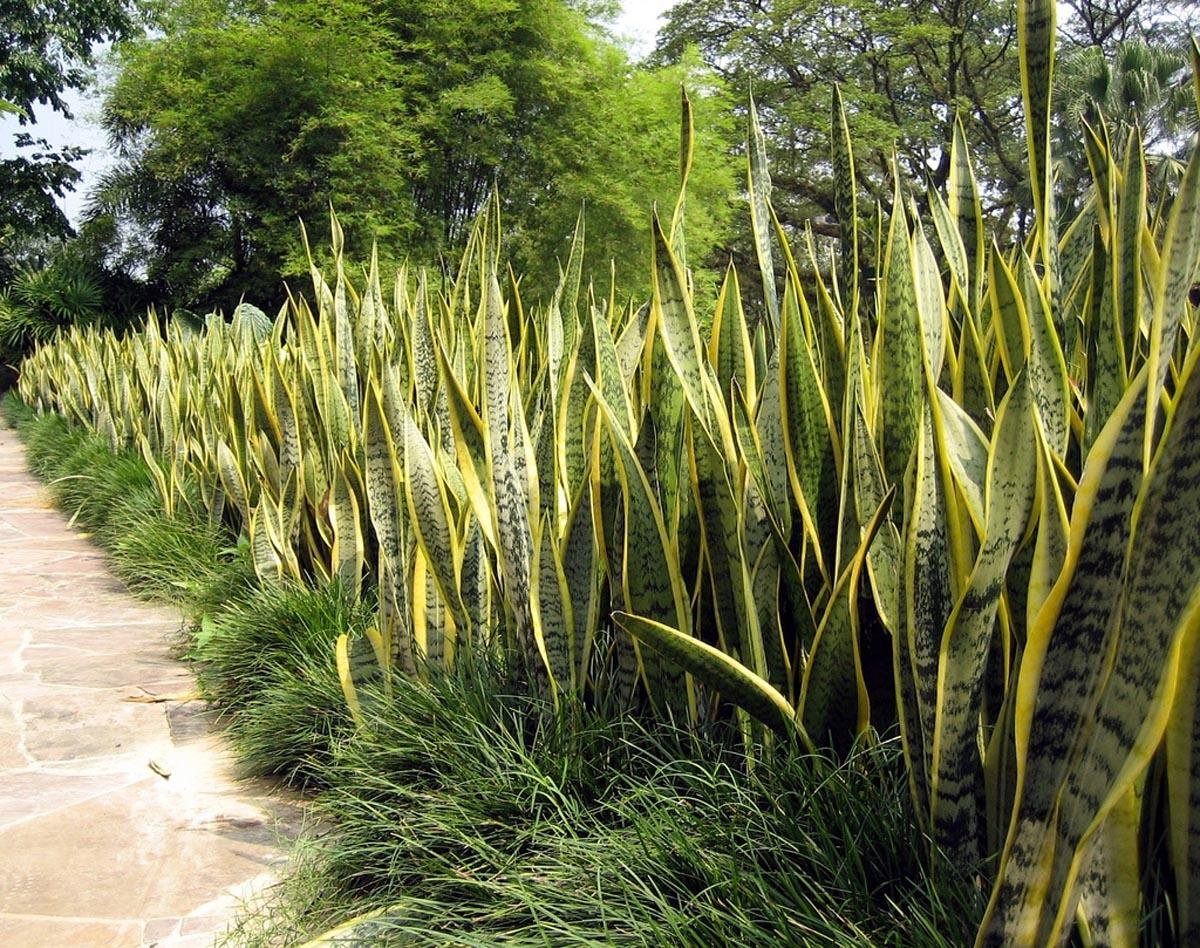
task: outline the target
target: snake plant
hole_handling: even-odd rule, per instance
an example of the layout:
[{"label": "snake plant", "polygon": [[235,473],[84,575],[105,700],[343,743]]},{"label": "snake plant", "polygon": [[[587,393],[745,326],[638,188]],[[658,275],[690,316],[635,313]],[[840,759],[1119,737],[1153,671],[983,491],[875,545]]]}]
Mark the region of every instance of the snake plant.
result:
[{"label": "snake plant", "polygon": [[[495,200],[479,216],[455,274],[403,269],[386,283],[374,259],[359,272],[343,258],[341,228],[332,220],[332,273],[312,267],[312,297],[293,296],[274,318],[247,304],[193,332],[174,322],[122,337],[86,328],[66,331],[24,363],[22,397],[143,451],[167,508],[194,503],[247,536],[260,580],[371,583],[379,590],[379,621],[362,642],[339,641],[336,660],[356,716],[362,679],[424,674],[474,649],[508,653],[528,684],[565,703],[608,697],[692,722],[733,713],[749,736],[840,749],[896,725],[903,739],[917,822],[958,865],[994,886],[979,945],[1061,943],[1076,927],[1094,944],[1135,943],[1147,858],[1139,826],[1165,823],[1179,938],[1200,934],[1200,496],[1200,382],[1189,294],[1200,250],[1200,166],[1193,155],[1176,194],[1151,194],[1139,139],[1113,142],[1103,123],[1082,129],[1095,186],[1081,211],[1067,220],[1055,213],[1050,121],[1056,7],[1047,0],[1021,0],[1019,34],[1034,226],[1025,235],[989,229],[961,121],[953,128],[947,193],[895,189],[888,208],[861,208],[845,102],[833,92],[831,158],[841,230],[835,266],[817,236],[785,230],[773,211],[763,135],[751,103],[746,181],[763,297],[750,307],[732,266],[708,310],[694,295],[681,233],[691,149],[690,105],[684,96],[680,198],[670,221],[654,220],[649,299],[631,302],[584,281],[582,217],[552,299],[529,307],[502,261],[503,229]],[[880,272],[874,288],[861,276],[869,262]]]}]

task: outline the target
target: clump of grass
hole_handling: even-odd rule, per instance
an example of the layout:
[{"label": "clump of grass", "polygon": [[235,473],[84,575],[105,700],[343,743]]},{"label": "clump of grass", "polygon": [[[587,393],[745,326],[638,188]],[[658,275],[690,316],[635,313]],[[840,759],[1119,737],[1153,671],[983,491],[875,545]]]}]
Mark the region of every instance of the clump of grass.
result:
[{"label": "clump of grass", "polygon": [[932,877],[925,843],[913,828],[899,750],[894,741],[864,749],[844,764],[781,747],[757,764],[746,759],[734,734],[720,727],[701,735],[610,715],[560,712],[508,690],[505,677],[493,669],[468,668],[424,682],[398,682],[391,701],[376,703],[363,732],[337,746],[317,812],[332,829],[316,847],[308,848],[264,926],[263,915],[248,919],[235,934],[238,944],[290,942],[364,912],[386,910],[353,936],[354,942],[377,944],[843,944],[956,945],[968,939],[983,908],[973,887],[948,872]]},{"label": "clump of grass", "polygon": [[198,677],[203,693],[226,711],[231,737],[245,773],[277,776],[294,785],[322,785],[334,743],[353,728],[335,668],[334,643],[341,632],[360,634],[370,622],[375,608],[368,597],[358,598],[335,583],[318,588],[289,585],[253,587],[227,601],[222,608],[207,615],[196,631],[191,656],[198,661]]},{"label": "clump of grass", "polygon": [[125,532],[125,522],[130,514],[162,509],[144,462],[130,452],[114,452],[102,438],[94,434],[70,428],[63,419],[53,416],[37,416],[22,426],[30,469],[47,482],[58,503],[102,545],[110,546],[114,539]]},{"label": "clump of grass", "polygon": [[0,415],[8,426],[17,429],[35,414],[34,410],[24,402],[14,388],[6,391],[0,399]]},{"label": "clump of grass", "polygon": [[232,710],[239,710],[259,697],[278,667],[301,668],[315,655],[332,660],[334,643],[341,632],[361,632],[369,623],[375,610],[368,597],[356,598],[353,592],[334,583],[318,588],[287,584],[256,586],[226,603],[224,608],[206,617],[196,636],[192,656],[200,662],[200,682],[209,696]]},{"label": "clump of grass", "polygon": [[251,587],[254,576],[248,553],[221,528],[187,515],[167,516],[160,510],[128,511],[123,530],[111,540],[112,566],[131,591],[142,597],[179,604],[192,618],[207,615]]},{"label": "clump of grass", "polygon": [[335,746],[352,736],[354,725],[349,715],[331,649],[289,662],[281,662],[270,670],[264,679],[261,692],[239,710],[230,714],[228,732],[242,772],[249,776],[272,776],[293,787],[316,789],[327,784],[329,766]]}]

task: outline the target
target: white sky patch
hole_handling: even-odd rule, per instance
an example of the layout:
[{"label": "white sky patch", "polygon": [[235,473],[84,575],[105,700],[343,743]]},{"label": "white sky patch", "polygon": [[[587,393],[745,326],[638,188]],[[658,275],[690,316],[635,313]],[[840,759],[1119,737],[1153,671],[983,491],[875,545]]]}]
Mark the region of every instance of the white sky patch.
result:
[{"label": "white sky patch", "polygon": [[44,149],[34,148],[17,149],[15,142],[15,135],[23,131],[36,139],[45,139],[53,149],[69,146],[77,146],[92,150],[75,166],[84,174],[75,191],[69,193],[58,202],[74,225],[79,222],[87,190],[114,161],[108,147],[106,137],[97,120],[99,102],[77,91],[69,91],[63,96],[75,118],[68,119],[44,105],[35,107],[35,123],[21,126],[16,116],[6,114],[0,117],[0,160],[32,155]]},{"label": "white sky patch", "polygon": [[654,47],[657,32],[661,25],[661,17],[678,0],[623,0],[621,13],[615,22],[615,32],[632,40],[631,50],[636,57],[646,56]]}]

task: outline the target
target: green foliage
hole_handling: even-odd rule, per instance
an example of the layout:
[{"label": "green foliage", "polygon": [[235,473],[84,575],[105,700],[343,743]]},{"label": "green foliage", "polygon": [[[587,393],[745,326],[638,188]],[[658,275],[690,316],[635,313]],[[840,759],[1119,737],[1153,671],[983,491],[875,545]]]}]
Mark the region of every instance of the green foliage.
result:
[{"label": "green foliage", "polygon": [[[63,239],[71,234],[69,223],[56,201],[73,189],[80,179],[80,173],[73,165],[85,155],[82,149],[71,147],[54,149],[43,139],[36,139],[29,133],[21,132],[16,135],[13,154],[0,160],[0,279],[10,279],[27,256],[30,246],[35,247],[47,239]],[[34,149],[31,155],[21,154],[23,149]]]},{"label": "green foliage", "polygon": [[660,72],[637,71],[564,0],[378,3],[373,0],[283,0],[260,8],[214,0],[189,0],[163,16],[157,34],[120,50],[119,73],[105,101],[104,124],[124,156],[93,194],[88,231],[113,266],[144,273],[155,295],[188,308],[233,307],[242,298],[281,301],[280,277],[308,273],[295,223],[317,225],[334,205],[348,228],[350,253],[363,257],[375,241],[386,264],[410,256],[426,261],[460,248],[469,226],[495,184],[514,198],[504,205],[516,265],[565,255],[580,203],[586,203],[601,237],[589,249],[588,271],[605,281],[611,258],[631,269],[645,248],[644,199],[651,194],[669,201],[677,175],[677,85],[685,80],[713,91],[696,99],[704,121],[695,176],[698,209],[688,229],[699,259],[715,248],[727,223],[733,184],[724,156],[729,146],[725,105],[709,75],[694,64]]},{"label": "green foliage", "polygon": [[37,344],[48,341],[58,330],[73,325],[91,325],[102,321],[102,293],[98,283],[83,265],[67,258],[61,258],[43,269],[19,271],[9,283],[0,290],[0,358],[5,362],[17,362]]},{"label": "green foliage", "polygon": [[224,604],[219,612],[205,616],[196,633],[193,655],[201,664],[200,682],[208,695],[236,714],[259,698],[280,668],[298,669],[318,662],[331,670],[333,644],[338,634],[349,631],[361,632],[373,612],[373,603],[355,598],[333,585],[319,590],[298,587],[260,587]]},{"label": "green foliage", "polygon": [[[39,3],[27,2],[5,3],[3,10],[4,29],[0,32],[0,114],[16,112],[21,126],[35,120],[43,104],[70,118],[63,93],[85,87],[96,44],[123,38],[133,32],[133,0],[48,0]],[[0,160],[0,281],[11,276],[11,262],[22,255],[28,243],[37,243],[49,237],[65,237],[71,232],[67,221],[55,202],[76,184],[80,175],[73,165],[87,152],[74,146],[53,151],[46,141],[22,130],[14,133],[16,151]],[[32,154],[20,153],[33,148]]]},{"label": "green foliage", "polygon": [[153,293],[180,306],[234,306],[245,292],[261,299],[277,297],[299,218],[319,216],[332,200],[345,208],[363,235],[374,234],[389,248],[408,238],[415,224],[404,182],[416,159],[411,117],[393,90],[399,66],[388,49],[388,32],[367,5],[350,0],[334,6],[299,2],[273,4],[260,10],[240,5],[200,0],[169,8],[157,25],[161,32],[119,50],[120,73],[105,100],[103,122],[110,135],[123,144],[124,158],[105,175],[91,199],[88,226],[112,263],[125,270],[142,268]]},{"label": "green foliage", "polygon": [[[1127,941],[1142,915],[1178,920],[1180,941],[1194,935],[1191,801],[1200,793],[1194,689],[1180,687],[1180,665],[1194,666],[1200,623],[1200,553],[1193,516],[1200,477],[1200,378],[1190,294],[1200,252],[1200,156],[1193,150],[1176,192],[1149,188],[1144,149],[1136,134],[1119,153],[1101,127],[1083,130],[1092,191],[1081,208],[1059,216],[1053,152],[1056,3],[1027,0],[1016,8],[1031,226],[1016,241],[1001,214],[983,215],[984,195],[960,125],[954,125],[944,192],[926,189],[928,221],[894,165],[887,211],[870,231],[857,218],[854,121],[833,93],[835,206],[841,208],[841,267],[827,266],[815,241],[793,242],[774,212],[764,145],[753,110],[746,175],[765,306],[748,318],[734,267],[710,304],[686,266],[694,112],[684,97],[680,192],[672,216],[651,214],[650,303],[640,308],[585,282],[582,218],[548,304],[525,306],[519,278],[505,268],[499,197],[477,218],[454,276],[401,268],[387,296],[375,257],[361,280],[348,272],[342,228],[331,219],[332,267],[312,266],[313,304],[294,295],[274,321],[250,305],[193,333],[178,325],[120,339],[88,329],[67,333],[32,357],[24,397],[143,452],[166,510],[206,511],[242,535],[264,586],[312,583],[378,591],[376,624],[336,635],[336,667],[349,710],[363,736],[431,678],[457,674],[501,655],[519,696],[570,716],[613,707],[702,729],[731,721],[749,759],[770,762],[782,739],[844,754],[898,723],[916,825],[991,897],[978,944],[1057,944],[1079,928],[1085,939]],[[510,856],[491,834],[514,810],[482,789],[469,842],[450,832],[429,857],[457,871],[446,891],[470,905],[474,866],[492,883]],[[551,793],[536,822],[575,828],[574,799]],[[433,808],[414,817],[423,840],[450,820]],[[865,257],[879,265],[878,281],[855,280]],[[1150,783],[1167,769],[1166,795]],[[513,739],[529,738],[527,713]]]},{"label": "green foliage", "polygon": [[829,157],[829,85],[841,87],[859,166],[859,184],[869,194],[865,215],[877,200],[888,206],[891,196],[891,155],[894,147],[905,182],[918,189],[930,180],[941,189],[950,175],[949,152],[956,113],[963,119],[969,140],[987,145],[976,153],[977,173],[1002,211],[1011,211],[1022,198],[1018,189],[1025,177],[1020,158],[1020,114],[1013,106],[1020,86],[1012,50],[1015,38],[1011,4],[997,0],[955,0],[949,3],[809,2],[805,0],[682,0],[669,9],[654,58],[675,62],[690,45],[697,45],[704,60],[743,98],[752,91],[769,144],[777,212],[784,223],[801,229],[808,220],[818,231],[830,229],[828,222],[836,210]]},{"label": "green foliage", "polygon": [[244,772],[256,775],[273,775],[295,785],[321,785],[329,780],[328,767],[332,747],[351,733],[352,725],[332,658],[333,643],[341,633],[361,635],[374,610],[370,600],[358,600],[334,585],[319,589],[269,586],[249,589],[222,602],[213,610],[203,615],[195,628],[190,656],[198,663],[198,677],[204,695],[222,706],[227,718],[230,736]]},{"label": "green foliage", "polygon": [[[920,840],[912,834],[897,744],[866,747],[845,764],[786,750],[767,767],[749,765],[729,728],[710,728],[699,734],[625,718],[612,706],[578,714],[513,691],[511,675],[487,661],[461,663],[453,674],[399,682],[391,695],[369,694],[367,728],[354,734],[328,651],[337,633],[361,629],[371,610],[338,590],[239,586],[237,562],[225,556],[208,565],[225,572],[230,594],[205,606],[192,640],[206,692],[222,704],[243,769],[324,790],[315,808],[323,833],[305,843],[287,881],[267,904],[252,905],[228,938],[240,945],[295,941],[352,912],[386,910],[364,935],[381,944],[433,938],[451,944],[647,942],[772,944],[792,937],[837,944],[949,945],[959,943],[983,909],[977,892],[950,873],[931,874]],[[159,543],[141,535],[188,530],[188,521],[155,513],[145,459],[115,456],[102,440],[51,415],[36,416],[11,396],[4,412],[21,429],[31,463],[90,524],[109,524],[99,536],[129,570],[184,573],[197,566],[203,545]],[[158,564],[123,559],[130,544],[157,550]],[[72,474],[85,464],[117,471],[112,482]],[[113,489],[140,495],[135,518]],[[169,587],[153,585],[146,592],[173,597]]]},{"label": "green foliage", "polygon": [[1197,12],[1194,4],[1177,0],[1142,0],[1136,3],[1114,4],[1099,0],[1068,0],[1064,4],[1066,15],[1060,17],[1060,40],[1066,50],[1093,48],[1101,49],[1110,54],[1120,45],[1129,41],[1149,43],[1161,47],[1177,47],[1186,44],[1188,35],[1194,32],[1197,24]]},{"label": "green foliage", "polygon": [[1138,37],[1118,42],[1111,52],[1095,45],[1069,51],[1064,57],[1058,89],[1061,114],[1055,130],[1055,148],[1062,198],[1068,206],[1079,206],[1089,195],[1091,183],[1083,137],[1078,131],[1085,120],[1100,134],[1108,133],[1114,150],[1122,156],[1129,133],[1134,131],[1143,143],[1150,164],[1151,186],[1154,191],[1175,190],[1182,167],[1178,159],[1186,158],[1190,135],[1198,129],[1196,105],[1189,61],[1190,43],[1184,38],[1172,44],[1153,45]]},{"label": "green foliage", "polygon": [[749,771],[732,732],[722,727],[697,734],[593,711],[571,716],[513,691],[506,675],[494,668],[464,665],[451,675],[401,683],[354,740],[339,744],[317,812],[331,830],[305,857],[271,906],[230,933],[236,944],[295,942],[349,915],[381,914],[343,935],[375,944],[686,944],[853,944],[960,945],[982,908],[977,896],[950,872],[935,881],[909,826],[897,749],[893,741],[861,752],[845,765],[790,750]]},{"label": "green foliage", "polygon": [[[110,449],[101,438],[87,431],[69,428],[61,417],[25,415],[24,410],[14,416],[15,408],[10,407],[6,413],[20,424],[22,436],[26,443],[30,467],[38,475],[53,481],[56,498],[81,524],[104,542],[114,537],[124,529],[121,525],[126,514],[158,505],[157,493],[143,466],[130,451],[114,458]],[[19,405],[14,395],[10,395],[12,406]]]},{"label": "green foliage", "polygon": [[187,518],[164,516],[160,503],[146,504],[130,511],[118,534],[110,540],[111,565],[130,591],[150,599],[177,603],[193,615],[204,615],[221,606],[245,587],[249,575],[245,561],[227,534],[207,523]]},{"label": "green foliage", "polygon": [[39,344],[47,342],[58,332],[71,326],[95,326],[118,332],[144,320],[147,309],[136,282],[124,275],[108,269],[98,260],[85,240],[49,242],[28,250],[22,264],[15,264],[7,279],[0,280],[0,390],[6,389],[16,377],[22,360]]},{"label": "green foliage", "polygon": [[583,271],[603,287],[611,265],[619,276],[617,287],[622,297],[644,299],[651,287],[629,278],[646,270],[650,230],[646,209],[651,202],[664,209],[673,207],[679,186],[679,90],[688,89],[695,115],[695,154],[689,177],[690,202],[685,227],[689,258],[706,299],[714,295],[732,227],[737,184],[728,153],[737,136],[733,121],[732,101],[723,84],[692,56],[675,65],[649,69],[629,66],[621,52],[598,45],[595,73],[577,80],[586,84],[587,98],[575,112],[575,127],[553,144],[547,193],[542,197],[531,181],[520,179],[508,194],[533,197],[531,201],[508,201],[505,206],[507,251],[517,272],[525,273],[529,296],[546,298],[554,288],[551,269],[540,263],[558,258],[565,267],[577,213],[582,206],[588,223]]},{"label": "green foliage", "polygon": [[[277,656],[275,661],[261,668],[255,682],[255,695],[235,713],[226,717],[231,744],[238,757],[239,770],[243,775],[274,777],[289,786],[310,789],[323,788],[329,781],[329,766],[333,748],[351,738],[354,726],[326,641],[324,648],[310,652],[296,650]],[[236,609],[238,604],[233,602],[228,608]]]}]

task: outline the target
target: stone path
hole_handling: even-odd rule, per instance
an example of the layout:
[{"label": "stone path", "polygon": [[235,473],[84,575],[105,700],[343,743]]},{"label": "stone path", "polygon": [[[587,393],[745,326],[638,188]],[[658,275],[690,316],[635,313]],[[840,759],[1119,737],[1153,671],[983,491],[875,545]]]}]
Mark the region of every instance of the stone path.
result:
[{"label": "stone path", "polygon": [[186,666],[170,656],[170,639],[181,628],[178,614],[133,600],[106,570],[103,555],[53,506],[48,492],[26,471],[22,447],[13,431],[0,427],[0,944],[6,948],[76,946],[205,946],[221,933],[240,900],[267,885],[282,856],[279,840],[298,821],[296,808],[268,795],[269,787],[235,781],[229,758],[202,703],[186,698],[195,686]]}]

